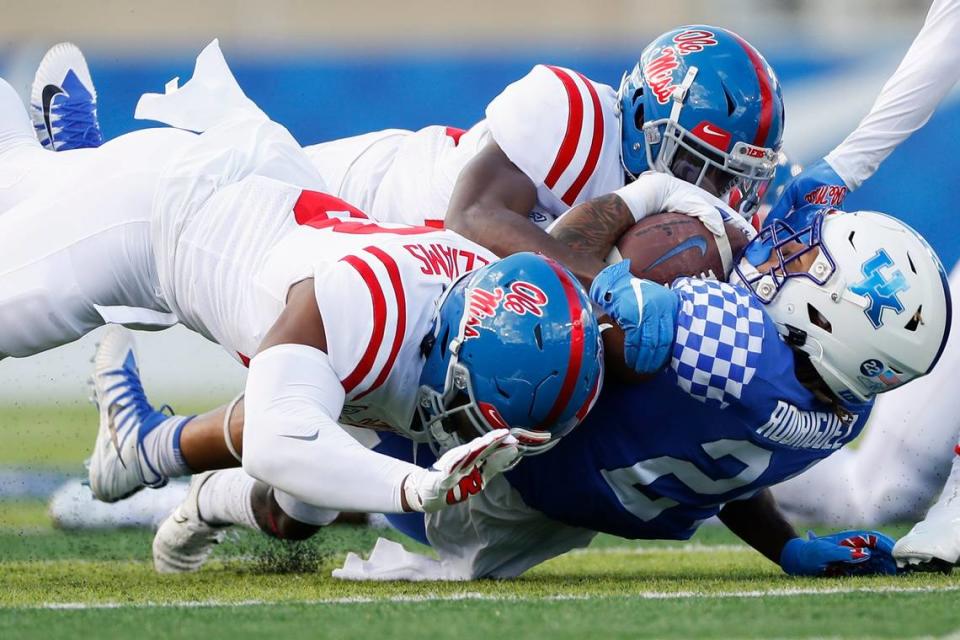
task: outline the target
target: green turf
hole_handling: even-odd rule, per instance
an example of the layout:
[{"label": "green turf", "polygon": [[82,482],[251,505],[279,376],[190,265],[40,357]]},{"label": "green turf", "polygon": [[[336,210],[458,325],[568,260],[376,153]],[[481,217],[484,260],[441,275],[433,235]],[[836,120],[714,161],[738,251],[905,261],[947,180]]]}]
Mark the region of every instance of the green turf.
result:
[{"label": "green turf", "polygon": [[956,593],[936,594],[865,594],[767,599],[685,600],[641,600],[624,597],[578,601],[528,602],[497,602],[469,601],[362,604],[325,604],[275,605],[238,608],[134,609],[103,611],[18,611],[0,614],[0,638],[120,638],[134,635],[138,640],[186,637],[207,639],[224,638],[546,638],[724,638],[877,637],[896,638],[943,635],[956,630]]},{"label": "green turf", "polygon": [[[151,533],[144,531],[66,533],[51,528],[41,501],[0,502],[0,640],[19,638],[203,638],[362,638],[401,637],[514,638],[659,637],[705,638],[836,637],[936,637],[960,631],[960,577],[925,574],[898,577],[820,580],[787,578],[774,565],[742,546],[721,527],[703,527],[692,542],[629,542],[601,535],[590,549],[547,562],[519,580],[464,583],[343,583],[328,577],[347,550],[369,550],[379,533],[368,529],[332,527],[310,542],[296,547],[270,542],[253,534],[238,534],[219,547],[213,561],[198,574],[158,577],[149,565]],[[94,438],[96,415],[89,407],[0,407],[0,463],[56,471],[77,471]],[[79,610],[50,609],[51,605],[108,607]],[[180,409],[205,409],[199,402]]]},{"label": "green turf", "polygon": [[[510,638],[539,637],[577,638],[590,637],[910,637],[943,635],[960,629],[955,603],[960,595],[960,578],[927,574],[900,577],[821,580],[789,578],[719,527],[704,527],[691,543],[635,543],[602,535],[590,549],[555,559],[518,580],[463,583],[346,583],[330,579],[329,572],[348,550],[369,549],[379,533],[365,528],[333,527],[292,553],[289,545],[268,542],[256,535],[236,535],[218,549],[215,560],[198,574],[158,577],[149,565],[151,533],[142,531],[67,533],[45,526],[38,502],[0,503],[0,638],[176,638],[253,638],[488,637],[498,633]],[[80,610],[49,609],[63,604],[110,607]],[[839,593],[790,594],[795,590],[843,590]],[[933,589],[929,592],[887,592],[883,589]],[[759,592],[779,593],[756,598]]]}]

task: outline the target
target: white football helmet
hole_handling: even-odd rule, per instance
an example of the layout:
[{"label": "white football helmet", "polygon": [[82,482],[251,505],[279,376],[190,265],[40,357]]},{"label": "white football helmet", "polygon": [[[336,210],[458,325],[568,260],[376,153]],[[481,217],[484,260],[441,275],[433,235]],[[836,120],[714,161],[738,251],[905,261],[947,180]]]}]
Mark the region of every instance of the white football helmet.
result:
[{"label": "white football helmet", "polygon": [[[949,334],[951,319],[950,291],[942,264],[930,246],[910,227],[889,215],[868,211],[845,213],[823,207],[804,207],[783,220],[772,221],[750,244],[730,280],[746,285],[766,306],[766,310],[788,343],[809,355],[812,364],[832,391],[845,401],[862,402],[929,372],[939,359]],[[798,269],[798,258],[819,247],[819,253],[807,270]],[[758,271],[753,265],[763,265],[771,255],[776,256],[775,266]]]}]

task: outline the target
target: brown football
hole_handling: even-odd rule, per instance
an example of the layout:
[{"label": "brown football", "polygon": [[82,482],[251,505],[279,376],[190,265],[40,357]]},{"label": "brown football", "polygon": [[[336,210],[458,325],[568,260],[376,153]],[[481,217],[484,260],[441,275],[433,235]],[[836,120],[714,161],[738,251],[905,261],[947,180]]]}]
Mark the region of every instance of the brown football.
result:
[{"label": "brown football", "polygon": [[624,233],[606,260],[610,265],[626,258],[631,260],[631,271],[634,276],[667,285],[677,278],[685,276],[702,276],[726,280],[734,265],[734,261],[748,241],[746,234],[734,224],[726,223],[727,234],[725,238],[718,238],[708,231],[697,218],[678,213],[663,213],[645,218]]}]

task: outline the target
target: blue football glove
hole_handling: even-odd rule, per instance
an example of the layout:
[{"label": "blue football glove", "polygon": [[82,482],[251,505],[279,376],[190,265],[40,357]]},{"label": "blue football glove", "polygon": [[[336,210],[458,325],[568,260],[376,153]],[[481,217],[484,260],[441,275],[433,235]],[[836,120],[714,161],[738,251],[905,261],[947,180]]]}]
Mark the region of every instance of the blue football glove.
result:
[{"label": "blue football glove", "polygon": [[602,270],[594,280],[590,288],[590,297],[601,309],[611,317],[624,332],[624,353],[627,366],[639,374],[651,374],[660,370],[667,362],[672,352],[679,301],[676,292],[652,282],[633,277],[630,272],[630,260],[624,260]]},{"label": "blue football glove", "polygon": [[863,530],[850,530],[817,538],[812,532],[808,532],[809,539],[795,538],[787,542],[781,554],[780,564],[786,574],[798,576],[834,576],[879,574],[892,575],[896,574],[896,563],[892,555],[894,540],[880,532]]},{"label": "blue football glove", "polygon": [[772,208],[766,220],[783,219],[792,209],[798,209],[808,204],[823,205],[840,208],[849,190],[843,180],[829,164],[825,159],[821,159],[810,165],[788,183],[782,195]]}]

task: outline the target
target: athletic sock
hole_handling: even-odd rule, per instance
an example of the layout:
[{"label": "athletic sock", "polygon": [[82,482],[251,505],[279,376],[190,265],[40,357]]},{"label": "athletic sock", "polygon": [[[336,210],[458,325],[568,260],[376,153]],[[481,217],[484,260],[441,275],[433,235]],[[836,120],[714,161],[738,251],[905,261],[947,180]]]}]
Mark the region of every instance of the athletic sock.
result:
[{"label": "athletic sock", "polygon": [[174,416],[165,419],[158,425],[152,429],[142,438],[140,451],[142,462],[152,468],[158,475],[168,478],[187,476],[193,473],[184,460],[180,447],[180,438],[183,427],[191,421],[195,416]]},{"label": "athletic sock", "polygon": [[198,496],[198,506],[201,519],[211,525],[236,524],[259,530],[259,526],[255,520],[252,504],[252,496],[255,480],[241,469],[230,469],[216,472],[209,477],[200,489]]}]

